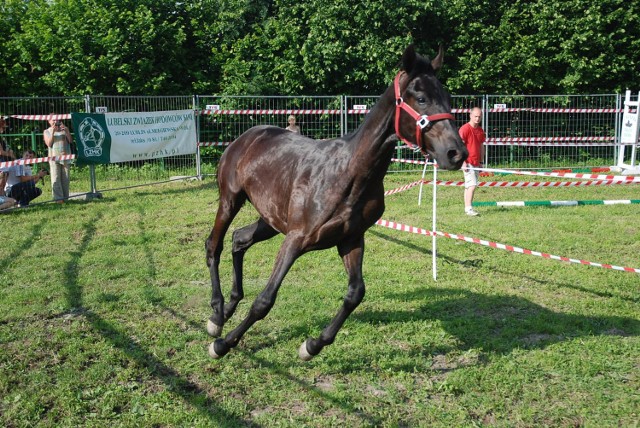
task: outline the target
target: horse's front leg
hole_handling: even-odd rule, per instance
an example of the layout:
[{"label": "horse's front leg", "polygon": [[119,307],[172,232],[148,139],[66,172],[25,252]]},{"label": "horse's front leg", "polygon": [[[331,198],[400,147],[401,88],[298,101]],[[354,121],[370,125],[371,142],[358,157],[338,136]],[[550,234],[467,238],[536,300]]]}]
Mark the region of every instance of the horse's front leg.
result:
[{"label": "horse's front leg", "polygon": [[213,312],[207,323],[207,333],[215,338],[221,335],[223,326],[225,321],[224,316],[224,299],[221,289],[219,271],[220,258],[223,250],[223,245],[224,237],[230,225],[243,203],[243,195],[236,195],[235,198],[221,197],[213,228],[205,244],[207,266],[209,267],[212,290],[212,294],[210,304]]},{"label": "horse's front leg", "polygon": [[260,218],[257,222],[234,231],[232,241],[233,271],[233,283],[229,301],[224,307],[224,317],[225,323],[234,313],[238,304],[244,297],[243,286],[243,262],[245,253],[250,247],[256,243],[269,239],[278,234],[278,232],[267,224]]},{"label": "horse's front leg", "polygon": [[235,347],[246,332],[255,322],[264,318],[274,305],[280,285],[293,263],[302,253],[300,243],[301,239],[291,237],[291,235],[287,235],[278,253],[273,271],[264,290],[259,294],[253,303],[246,318],[233,330],[227,334],[224,339],[220,338],[211,343],[209,347],[209,355],[213,358],[219,358],[227,354],[229,350]]},{"label": "horse's front leg", "polygon": [[210,305],[213,311],[212,315],[207,322],[207,331],[210,336],[215,337],[220,337],[224,323],[224,314],[223,310],[224,302],[224,298],[221,291],[219,271],[220,258],[223,248],[224,230],[222,233],[215,226],[205,244],[206,254],[206,259],[210,274],[212,291]]},{"label": "horse's front leg", "polygon": [[362,269],[364,246],[364,235],[349,241],[344,242],[338,245],[338,249],[349,277],[348,291],[342,306],[329,325],[324,328],[319,338],[315,339],[310,338],[303,342],[299,349],[299,357],[305,361],[311,360],[315,356],[320,353],[324,347],[333,343],[338,332],[347,318],[354,311],[364,298],[365,292],[365,286],[362,274]]}]

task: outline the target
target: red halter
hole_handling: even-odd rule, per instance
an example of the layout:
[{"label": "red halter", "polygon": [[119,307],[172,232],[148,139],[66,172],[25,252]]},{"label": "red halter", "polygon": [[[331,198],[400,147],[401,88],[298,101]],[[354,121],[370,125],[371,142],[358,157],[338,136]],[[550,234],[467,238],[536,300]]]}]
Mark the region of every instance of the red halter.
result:
[{"label": "red halter", "polygon": [[396,76],[394,80],[394,84],[396,103],[395,125],[395,129],[397,136],[410,147],[415,148],[416,146],[410,142],[400,134],[400,116],[401,110],[403,110],[416,120],[416,142],[419,148],[424,152],[422,148],[422,130],[426,128],[429,130],[433,123],[442,120],[455,120],[454,116],[449,113],[440,113],[429,116],[425,115],[419,115],[411,106],[404,102],[400,92],[400,76],[405,73],[401,70]]}]

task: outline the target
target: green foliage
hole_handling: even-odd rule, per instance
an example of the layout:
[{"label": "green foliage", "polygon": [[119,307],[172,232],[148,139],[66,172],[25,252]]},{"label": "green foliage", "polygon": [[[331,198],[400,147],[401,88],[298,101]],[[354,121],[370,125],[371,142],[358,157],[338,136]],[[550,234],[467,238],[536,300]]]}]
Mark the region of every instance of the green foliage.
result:
[{"label": "green foliage", "polygon": [[472,91],[490,93],[599,93],[620,92],[635,85],[633,65],[640,61],[640,28],[634,24],[640,16],[640,3],[617,0],[577,0],[531,1],[527,0],[468,3],[454,0],[453,14],[458,32],[451,47],[460,54],[458,72],[447,82],[453,91]]},{"label": "green foliage", "polygon": [[198,0],[193,2],[88,0],[1,0],[0,9],[0,91],[3,95],[164,94],[239,94],[260,95],[377,94],[387,86],[405,47],[413,41],[421,52],[432,56],[441,42],[448,47],[442,78],[454,93],[618,93],[637,84],[634,65],[640,61],[640,3],[617,0],[486,0],[471,2],[464,0],[429,1],[405,0],[328,1],[258,0]]}]

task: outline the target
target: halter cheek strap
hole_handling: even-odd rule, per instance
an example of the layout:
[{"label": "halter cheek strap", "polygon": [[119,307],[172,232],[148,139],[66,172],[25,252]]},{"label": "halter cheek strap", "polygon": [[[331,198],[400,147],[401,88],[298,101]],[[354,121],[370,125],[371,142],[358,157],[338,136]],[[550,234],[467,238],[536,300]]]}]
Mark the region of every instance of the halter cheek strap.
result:
[{"label": "halter cheek strap", "polygon": [[395,124],[395,129],[397,136],[410,147],[415,148],[416,146],[400,134],[400,114],[402,110],[409,114],[416,122],[416,139],[417,147],[421,149],[424,152],[422,148],[422,131],[427,127],[427,131],[431,128],[432,124],[441,120],[455,120],[454,116],[449,113],[441,113],[428,116],[429,115],[420,115],[409,105],[402,98],[400,90],[400,75],[405,74],[402,70],[396,76],[394,80],[394,86],[396,103]]}]

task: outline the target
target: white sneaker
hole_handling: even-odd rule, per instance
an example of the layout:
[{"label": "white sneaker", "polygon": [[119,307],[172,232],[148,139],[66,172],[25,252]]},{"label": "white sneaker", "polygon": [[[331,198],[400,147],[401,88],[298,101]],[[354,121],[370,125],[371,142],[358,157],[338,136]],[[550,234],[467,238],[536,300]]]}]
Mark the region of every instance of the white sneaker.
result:
[{"label": "white sneaker", "polygon": [[479,213],[471,208],[470,208],[465,211],[468,216],[479,216]]}]

